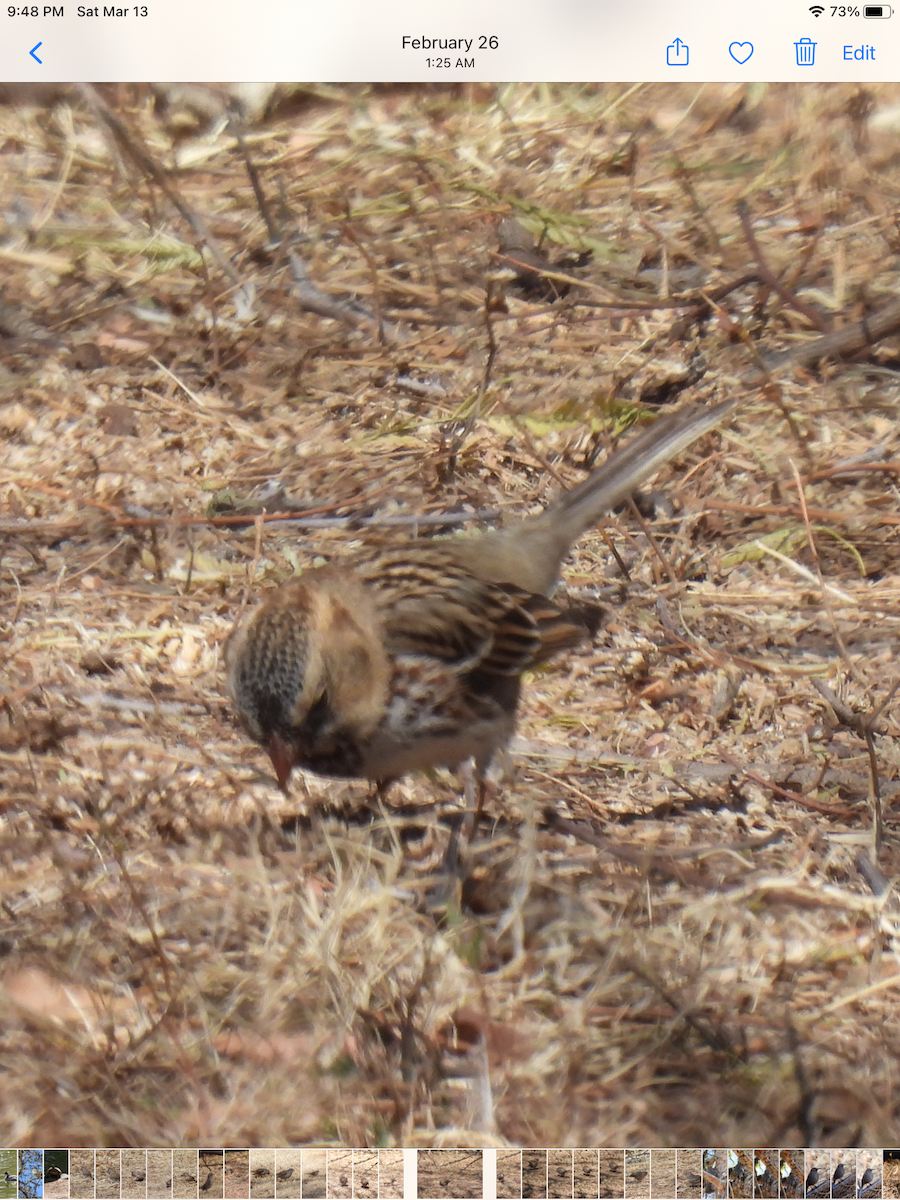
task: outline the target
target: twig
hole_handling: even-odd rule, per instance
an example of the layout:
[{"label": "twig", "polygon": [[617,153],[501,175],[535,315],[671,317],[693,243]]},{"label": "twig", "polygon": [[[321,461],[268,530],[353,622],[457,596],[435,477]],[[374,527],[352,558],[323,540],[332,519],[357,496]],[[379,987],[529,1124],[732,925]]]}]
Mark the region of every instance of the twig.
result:
[{"label": "twig", "polygon": [[350,224],[351,216],[348,203],[346,215],[347,219],[343,226],[344,234],[358,250],[365,260],[369,270],[372,283],[373,317],[381,342],[387,342],[382,316],[383,310],[380,282],[377,265],[372,254],[362,243],[355,233]]},{"label": "twig", "polygon": [[[147,529],[165,527],[179,528],[206,525],[217,527],[244,527],[261,520],[264,524],[288,528],[319,529],[405,528],[454,526],[477,522],[494,522],[500,515],[499,509],[483,509],[472,512],[458,512],[415,514],[395,514],[366,517],[357,516],[329,517],[299,516],[293,512],[256,513],[211,517],[204,516],[112,517],[103,529]],[[88,522],[61,522],[38,519],[0,520],[0,536],[21,537],[29,533],[55,539],[96,530],[96,525]],[[337,504],[313,512],[344,506]]]},{"label": "twig", "polygon": [[802,1046],[794,1024],[790,1010],[786,1009],[785,1013],[788,1041],[794,1063],[794,1071],[799,1093],[797,1118],[802,1138],[801,1145],[814,1146],[818,1144],[818,1125],[814,1117],[817,1095],[810,1085],[802,1056]]},{"label": "twig", "polygon": [[832,592],[845,603],[852,605],[856,603],[853,597],[835,586],[824,582],[820,579],[810,570],[776,549],[767,545],[759,539],[756,539],[753,544],[756,549],[775,558],[789,568],[795,573],[813,583],[820,583],[823,592]]},{"label": "twig", "polygon": [[269,241],[272,246],[281,245],[284,230],[279,230],[276,225],[266,198],[257,169],[251,158],[243,133],[242,125],[237,111],[232,107],[229,117],[229,124],[242,157],[260,214],[266,226]]},{"label": "twig", "polygon": [[846,357],[875,344],[900,329],[900,301],[894,301],[876,313],[857,322],[781,353],[764,355],[763,359],[768,369],[772,371],[789,366],[808,367],[827,357]]},{"label": "twig", "polygon": [[706,210],[701,204],[693,185],[693,181],[689,172],[682,161],[676,157],[675,164],[675,177],[681,185],[694,211],[706,230],[712,246],[717,254],[721,255],[722,247],[718,234],[711,221]]},{"label": "twig", "polygon": [[892,687],[882,704],[872,713],[865,715],[857,713],[842,701],[823,681],[813,679],[813,685],[830,707],[839,721],[856,732],[865,741],[869,765],[869,800],[873,824],[873,847],[877,855],[883,841],[883,799],[874,738],[875,724],[900,687],[900,680]]},{"label": "twig", "polygon": [[744,235],[757,266],[761,280],[774,290],[786,303],[804,316],[814,327],[824,334],[830,333],[829,326],[818,312],[801,300],[782,283],[769,266],[754,233],[747,203],[743,200],[738,202],[737,209]]},{"label": "twig", "polygon": [[493,281],[488,281],[485,297],[484,310],[484,320],[488,346],[488,350],[479,398],[484,395],[489,386],[497,350],[497,344],[491,316],[491,309],[493,298]]},{"label": "twig", "polygon": [[[378,324],[375,316],[363,305],[354,299],[325,293],[312,282],[306,265],[297,252],[292,250],[288,254],[288,263],[294,286],[294,293],[302,308],[328,318],[337,320],[354,328],[364,324]],[[394,342],[401,340],[399,326],[383,321],[380,325],[380,330],[384,337]]]},{"label": "twig", "polygon": [[649,970],[624,954],[621,959],[628,969],[659,995],[672,1009],[679,1019],[695,1031],[704,1042],[713,1050],[725,1054],[735,1062],[739,1056],[728,1037],[722,1032],[717,1031],[712,1025],[695,1014],[687,1003],[682,1003],[664,983],[650,974]]},{"label": "twig", "polygon": [[865,852],[861,850],[855,857],[855,864],[860,873],[866,881],[875,897],[879,898],[885,895],[892,885],[891,879],[882,872],[871,860]]},{"label": "twig", "polygon": [[760,773],[750,768],[742,767],[733,757],[726,753],[722,756],[725,762],[739,769],[744,778],[756,783],[778,797],[792,801],[811,811],[825,815],[847,819],[851,819],[857,816],[856,810],[842,805],[829,805],[813,800],[808,797],[789,789],[784,788],[767,779]]},{"label": "twig", "polygon": [[804,490],[796,464],[791,460],[791,468],[794,476],[808,544],[816,569],[816,574],[822,594],[822,604],[826,611],[832,629],[832,633],[840,655],[848,670],[860,686],[867,686],[850,655],[837,623],[830,601],[829,590],[822,573],[820,560],[807,508]]},{"label": "twig", "polygon": [[235,268],[204,220],[183,199],[165,171],[160,167],[144,145],[140,143],[117,114],[107,105],[92,84],[77,84],[79,90],[91,109],[110,130],[122,151],[148,176],[152,178],[169,201],[181,215],[200,241],[208,248],[221,269],[235,285],[242,286],[243,282]]}]

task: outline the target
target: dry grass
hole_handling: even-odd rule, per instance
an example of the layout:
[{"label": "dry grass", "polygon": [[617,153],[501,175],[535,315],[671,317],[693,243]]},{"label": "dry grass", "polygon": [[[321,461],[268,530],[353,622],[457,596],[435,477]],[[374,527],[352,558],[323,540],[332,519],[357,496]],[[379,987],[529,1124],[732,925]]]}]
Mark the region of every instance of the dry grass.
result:
[{"label": "dry grass", "polygon": [[499,1200],[518,1200],[522,1195],[522,1177],[521,1150],[499,1149],[497,1153],[496,1164],[496,1195]]},{"label": "dry grass", "polygon": [[574,1187],[574,1165],[573,1150],[553,1149],[548,1151],[547,1182],[547,1189],[548,1197],[564,1197],[568,1200],[573,1195]]},{"label": "dry grass", "polygon": [[481,1150],[420,1150],[417,1155],[417,1196],[425,1200],[476,1200],[483,1195],[483,1164]]},{"label": "dry grass", "polygon": [[[886,806],[880,871],[899,873],[892,805],[898,792],[897,639],[900,631],[895,346],[888,341],[861,361],[787,373],[659,479],[677,510],[653,523],[654,550],[630,514],[611,519],[608,534],[631,569],[627,587],[609,579],[604,538],[586,536],[567,565],[567,586],[610,595],[615,611],[596,643],[528,679],[512,777],[490,803],[491,824],[468,857],[461,906],[440,917],[429,900],[459,792],[450,778],[404,780],[374,816],[364,787],[301,778],[284,798],[233,721],[224,698],[218,648],[246,598],[357,542],[359,531],[232,522],[268,486],[275,506],[348,516],[529,511],[575,480],[636,411],[664,400],[708,402],[747,388],[755,346],[776,352],[813,336],[807,316],[756,283],[726,296],[711,319],[664,306],[678,290],[710,290],[753,266],[735,206],[746,198],[766,261],[825,323],[855,321],[897,294],[899,160],[888,118],[900,88],[814,87],[350,88],[291,98],[247,136],[269,195],[282,188],[311,276],[321,288],[357,296],[399,331],[394,341],[298,309],[229,134],[159,120],[142,90],[118,96],[119,111],[165,165],[188,204],[205,215],[243,288],[237,291],[155,186],[129,166],[83,107],[0,108],[4,296],[0,322],[3,710],[0,714],[2,961],[0,1144],[89,1146],[882,1145],[896,1139],[899,1035],[894,891],[874,896],[856,863],[872,847],[871,763]],[[551,258],[592,249],[579,291],[554,305],[492,288],[492,370],[484,305],[497,218],[512,211],[549,236]],[[861,733],[838,724],[816,681],[876,720],[871,760]],[[171,1195],[197,1195],[179,1160]],[[836,462],[868,454],[855,474],[833,472]]]},{"label": "dry grass", "polygon": [[[404,1193],[404,1171],[403,1152],[400,1148],[392,1150],[380,1150],[379,1155],[379,1194],[380,1200],[402,1200]],[[307,1193],[304,1184],[304,1197]]]},{"label": "dry grass", "polygon": [[624,1196],[625,1181],[623,1172],[624,1160],[624,1153],[620,1150],[599,1150],[599,1187],[600,1197],[620,1197]]},{"label": "dry grass", "polygon": [[663,1200],[667,1198],[672,1200],[679,1195],[677,1183],[677,1157],[678,1151],[674,1149],[655,1149],[651,1155],[651,1188],[650,1195],[656,1200]]}]

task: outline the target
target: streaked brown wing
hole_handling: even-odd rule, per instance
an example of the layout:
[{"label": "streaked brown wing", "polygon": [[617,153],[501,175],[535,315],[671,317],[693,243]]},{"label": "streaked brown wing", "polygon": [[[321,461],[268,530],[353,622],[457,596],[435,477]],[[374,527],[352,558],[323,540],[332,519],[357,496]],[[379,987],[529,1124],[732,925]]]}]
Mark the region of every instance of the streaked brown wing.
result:
[{"label": "streaked brown wing", "polygon": [[451,547],[420,547],[377,552],[359,559],[354,564],[377,595],[389,653],[428,655],[455,667],[461,673],[477,669],[503,675],[517,675],[530,666],[582,641],[590,630],[576,614],[568,615],[550,600],[513,586],[482,581],[453,559]]}]

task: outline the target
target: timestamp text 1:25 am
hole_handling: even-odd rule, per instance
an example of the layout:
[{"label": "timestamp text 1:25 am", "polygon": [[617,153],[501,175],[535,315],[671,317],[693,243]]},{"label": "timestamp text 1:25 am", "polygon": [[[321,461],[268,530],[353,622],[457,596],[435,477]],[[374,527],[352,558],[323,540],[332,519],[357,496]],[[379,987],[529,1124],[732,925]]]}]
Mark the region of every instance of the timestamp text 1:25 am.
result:
[{"label": "timestamp text 1:25 am", "polygon": [[[450,38],[402,35],[402,50],[422,50],[437,51],[458,50],[470,52],[477,39],[462,37]],[[454,61],[449,57],[427,57],[424,62],[427,68],[469,68],[475,68],[475,58],[461,58]],[[477,38],[478,50],[495,50],[499,48],[499,39],[493,35],[482,35]]]}]

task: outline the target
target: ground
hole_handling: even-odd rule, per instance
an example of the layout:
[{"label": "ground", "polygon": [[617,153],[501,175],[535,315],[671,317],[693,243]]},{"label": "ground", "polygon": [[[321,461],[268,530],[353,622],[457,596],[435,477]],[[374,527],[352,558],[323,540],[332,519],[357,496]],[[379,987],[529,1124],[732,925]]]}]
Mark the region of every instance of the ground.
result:
[{"label": "ground", "polygon": [[483,1193],[483,1167],[481,1150],[420,1150],[417,1154],[417,1194],[420,1200],[462,1200],[481,1197]]},{"label": "ground", "polygon": [[624,1156],[622,1151],[608,1150],[601,1150],[599,1154],[599,1185],[601,1198],[616,1197],[624,1196],[625,1181],[623,1172],[624,1162]]},{"label": "ground", "polygon": [[573,1150],[553,1149],[547,1152],[547,1197],[565,1197],[571,1200],[573,1192],[574,1170]]},{"label": "ground", "polygon": [[173,1171],[171,1189],[173,1197],[177,1200],[195,1200],[199,1193],[199,1187],[205,1181],[206,1173],[201,1174],[198,1152],[190,1149],[178,1148],[173,1151]]},{"label": "ground", "polygon": [[404,1166],[402,1150],[381,1150],[379,1154],[379,1195],[382,1200],[402,1200],[404,1192]]},{"label": "ground", "polygon": [[651,1197],[651,1162],[650,1149],[626,1149],[624,1157],[625,1189],[625,1200],[640,1200]]},{"label": "ground", "polygon": [[697,1149],[678,1149],[676,1153],[676,1168],[677,1172],[676,1187],[676,1194],[679,1200],[700,1200],[701,1195],[702,1163],[701,1152]]},{"label": "ground", "polygon": [[499,1200],[518,1200],[522,1195],[522,1154],[521,1150],[498,1149],[496,1161],[497,1178],[496,1183],[496,1194]]},{"label": "ground", "polygon": [[327,1192],[328,1200],[350,1200],[353,1194],[353,1150],[328,1150],[327,1163]]},{"label": "ground", "polygon": [[175,1183],[174,1175],[173,1154],[172,1150],[150,1149],[147,1153],[147,1177],[148,1195],[154,1196],[161,1195],[168,1195]]},{"label": "ground", "polygon": [[238,1197],[245,1197],[249,1195],[249,1150],[225,1150],[224,1155],[224,1200],[231,1200]]},{"label": "ground", "polygon": [[[121,1158],[121,1192],[122,1200],[143,1200],[148,1194],[147,1165],[145,1150],[130,1149],[122,1151]],[[142,1179],[137,1179],[135,1175],[141,1175]]]},{"label": "ground", "polygon": [[70,1150],[69,1193],[71,1200],[93,1200],[95,1194],[94,1185],[94,1150],[80,1149]]},{"label": "ground", "polygon": [[547,1197],[547,1150],[529,1150],[522,1152],[522,1197],[539,1199]]},{"label": "ground", "polygon": [[674,1200],[679,1194],[677,1188],[677,1175],[678,1171],[677,1156],[678,1152],[674,1150],[654,1149],[652,1153],[651,1186],[650,1195],[656,1200]]},{"label": "ground", "polygon": [[886,1200],[896,1200],[900,1195],[900,1152],[894,1150],[891,1155],[885,1155],[883,1167],[883,1195]]},{"label": "ground", "polygon": [[597,1151],[589,1149],[579,1149],[574,1152],[574,1196],[577,1200],[591,1198],[596,1200],[599,1195],[599,1159]]},{"label": "ground", "polygon": [[[200,1147],[880,1146],[897,1140],[896,877],[900,872],[895,803],[900,792],[897,313],[898,85],[587,85],[285,87],[247,99],[241,129],[226,126],[221,89],[122,88],[5,92],[0,118],[2,301],[0,305],[0,614],[4,664],[0,708],[1,1056],[11,1085],[0,1092],[0,1145],[174,1147],[172,1198],[195,1197]],[[236,620],[273,588],[375,540],[471,534],[533,514],[661,414],[739,399],[731,417],[660,470],[644,499],[586,532],[565,560],[559,598],[607,606],[597,637],[527,674],[511,753],[492,770],[482,827],[456,844],[464,784],[445,772],[405,777],[387,791],[296,773],[285,793],[236,719],[226,692],[221,649]],[[499,247],[513,217],[533,236],[540,270],[527,275]],[[600,1162],[600,1195],[647,1188],[620,1156]],[[97,1151],[97,1197],[118,1188],[119,1151]],[[547,1156],[522,1161],[525,1194],[547,1194]]]}]

